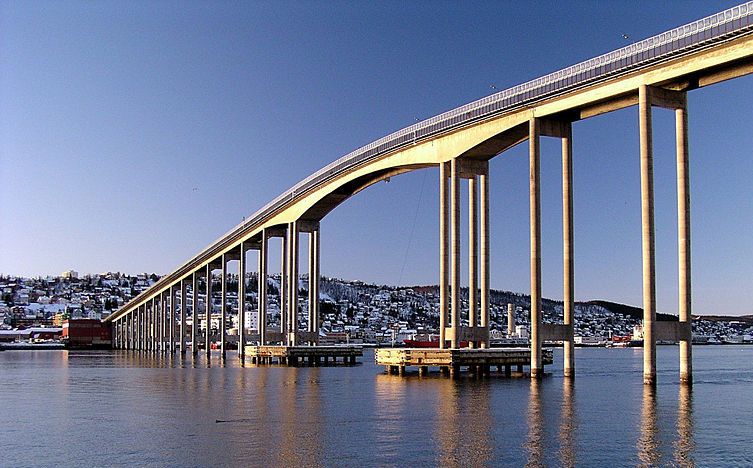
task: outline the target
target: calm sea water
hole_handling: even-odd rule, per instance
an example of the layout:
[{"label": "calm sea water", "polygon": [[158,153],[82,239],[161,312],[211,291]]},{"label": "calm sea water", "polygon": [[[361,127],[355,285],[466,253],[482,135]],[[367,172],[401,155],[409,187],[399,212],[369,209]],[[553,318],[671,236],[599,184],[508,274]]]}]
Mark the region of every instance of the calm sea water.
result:
[{"label": "calm sea water", "polygon": [[224,367],[215,356],[208,367],[205,359],[158,358],[133,352],[0,351],[0,466],[33,466],[433,466],[637,466],[752,466],[753,454],[753,346],[694,347],[695,384],[690,392],[678,384],[678,347],[658,347],[659,383],[654,393],[642,386],[642,351],[630,349],[578,349],[576,353],[577,379],[571,384],[561,376],[561,351],[556,349],[552,375],[537,383],[524,379],[489,378],[485,380],[386,375],[373,364],[373,354],[367,350],[361,366],[320,368],[240,367],[233,354]]}]

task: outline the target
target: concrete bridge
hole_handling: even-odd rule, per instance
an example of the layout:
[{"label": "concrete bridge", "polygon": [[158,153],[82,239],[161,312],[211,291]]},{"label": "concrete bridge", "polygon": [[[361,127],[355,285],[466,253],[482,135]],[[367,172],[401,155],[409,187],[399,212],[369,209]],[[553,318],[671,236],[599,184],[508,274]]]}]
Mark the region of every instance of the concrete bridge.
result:
[{"label": "concrete bridge", "polygon": [[[228,262],[238,259],[241,278],[247,270],[246,251],[258,250],[258,333],[249,337],[241,325],[239,353],[243,357],[245,343],[290,345],[317,344],[319,319],[318,301],[320,221],[341,203],[374,183],[402,173],[439,166],[440,204],[439,222],[440,348],[456,349],[465,340],[475,349],[489,346],[489,162],[528,139],[530,160],[531,377],[542,375],[542,341],[564,340],[564,374],[574,376],[573,329],[573,270],[572,123],[584,119],[638,104],[641,178],[644,335],[644,383],[656,384],[656,340],[673,339],[680,342],[680,379],[692,382],[691,318],[690,212],[687,133],[687,92],[753,72],[753,2],[748,2],[470,103],[405,128],[370,143],[342,157],[296,184],[107,318],[113,325],[116,348],[186,352],[186,314],[189,308],[195,319],[203,313],[207,324],[211,323],[211,299],[199,308],[199,278],[206,278],[206,298],[211,297],[213,271],[221,270],[220,352],[226,353],[227,282]],[[656,322],[654,202],[652,143],[652,110],[655,106],[674,110],[676,117],[679,266],[679,323]],[[544,324],[541,317],[540,137],[557,137],[562,143],[564,270],[564,315],[562,324]],[[267,330],[267,271],[269,238],[282,237],[281,330]],[[461,264],[460,197],[462,181],[469,186],[469,307],[461,311],[460,290]],[[307,329],[300,330],[298,286],[300,233],[308,234],[309,292]],[[245,323],[245,281],[238,281],[238,322]],[[198,352],[198,326],[194,326],[191,336],[193,353]],[[206,353],[211,353],[210,334],[206,332]],[[469,326],[460,326],[465,315]]]}]

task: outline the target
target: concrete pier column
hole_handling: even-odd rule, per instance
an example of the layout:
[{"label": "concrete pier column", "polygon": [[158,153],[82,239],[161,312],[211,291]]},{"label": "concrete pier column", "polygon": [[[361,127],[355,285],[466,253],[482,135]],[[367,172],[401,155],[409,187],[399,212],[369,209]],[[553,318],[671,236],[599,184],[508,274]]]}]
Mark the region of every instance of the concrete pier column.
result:
[{"label": "concrete pier column", "polygon": [[280,325],[280,329],[282,336],[282,345],[288,344],[288,334],[289,330],[287,309],[288,269],[288,260],[287,234],[283,234],[281,241],[281,272],[279,292]]},{"label": "concrete pier column", "polygon": [[132,314],[130,313],[125,316],[124,323],[125,347],[128,350],[132,349]]},{"label": "concrete pier column", "polygon": [[227,275],[227,268],[229,260],[226,254],[222,254],[221,279],[221,307],[220,328],[219,332],[220,336],[220,349],[222,357],[224,358],[226,354],[226,334],[228,309],[227,304],[227,284],[228,280]]},{"label": "concrete pier column", "polygon": [[515,312],[513,303],[507,303],[507,332],[508,336],[513,336],[515,333]]},{"label": "concrete pier column", "polygon": [[258,258],[258,310],[257,325],[259,337],[259,345],[266,345],[266,328],[267,306],[267,275],[268,253],[268,239],[266,231],[262,231],[261,242]]},{"label": "concrete pier column", "polygon": [[574,254],[573,231],[573,203],[572,180],[572,131],[571,124],[567,123],[562,139],[562,179],[563,213],[563,293],[564,297],[563,308],[563,322],[567,330],[567,339],[563,340],[564,367],[563,372],[565,377],[573,377],[575,373],[574,356],[574,343],[573,339],[574,329]]},{"label": "concrete pier column", "polygon": [[691,313],[691,270],[690,219],[690,191],[687,110],[687,102],[685,97],[685,105],[675,110],[676,116],[676,146],[678,218],[678,259],[679,281],[679,321],[681,325],[685,325],[686,334],[684,338],[680,340],[680,382],[688,384],[692,384],[692,336]]},{"label": "concrete pier column", "polygon": [[133,350],[134,348],[134,332],[135,326],[134,315],[134,311],[130,311],[126,316],[126,322],[125,320],[126,330],[126,337],[128,345],[128,349]]},{"label": "concrete pier column", "polygon": [[156,350],[159,352],[163,351],[164,341],[164,315],[163,304],[164,306],[163,294],[159,293],[157,297],[156,308],[157,323],[156,324]]},{"label": "concrete pier column", "polygon": [[146,333],[146,347],[147,351],[153,351],[154,347],[154,338],[153,334],[154,326],[154,297],[146,303],[146,317],[147,321],[146,326],[147,326]]},{"label": "concrete pier column", "polygon": [[136,337],[136,321],[134,320],[135,314],[134,312],[129,312],[128,317],[128,349],[132,350],[135,349]]},{"label": "concrete pier column", "polygon": [[157,318],[156,297],[152,297],[150,307],[149,313],[150,317],[149,324],[150,328],[149,331],[150,351],[154,352],[156,349],[156,344],[157,335],[156,337],[157,325]]},{"label": "concrete pier column", "polygon": [[199,309],[198,305],[199,297],[198,290],[199,292],[199,271],[194,271],[192,275],[192,330],[191,334],[192,354],[194,356],[198,355],[199,333]]},{"label": "concrete pier column", "polygon": [[209,262],[206,266],[206,270],[205,274],[206,282],[205,317],[205,351],[208,358],[211,354],[211,324],[212,302],[212,268]]},{"label": "concrete pier column", "polygon": [[139,312],[140,322],[139,349],[143,351],[146,350],[146,304],[142,304],[139,308]]},{"label": "concrete pier column", "polygon": [[138,350],[144,350],[144,344],[143,340],[144,336],[144,331],[143,327],[144,321],[144,312],[143,305],[141,305],[136,308],[137,326],[137,341],[136,345]]},{"label": "concrete pier column", "polygon": [[[468,181],[469,208],[468,213],[469,225],[468,238],[469,250],[469,266],[468,307],[468,324],[470,328],[474,329],[477,325],[478,308],[477,305],[478,298],[477,294],[478,280],[478,209],[477,198],[478,198],[476,177],[472,176]],[[475,348],[478,343],[471,339],[469,343],[469,348]]]},{"label": "concrete pier column", "polygon": [[299,226],[297,222],[293,222],[288,224],[288,262],[289,266],[288,275],[289,282],[288,291],[288,314],[289,336],[289,345],[293,346],[297,346],[297,332],[299,327],[298,320],[298,281],[299,259]]},{"label": "concrete pier column", "polygon": [[[486,173],[479,176],[480,206],[480,314],[480,326],[488,331],[489,327],[490,311],[489,312],[490,298],[490,241],[489,192],[488,166]],[[488,341],[483,341],[480,347],[485,348],[489,347]]]},{"label": "concrete pier column", "polygon": [[538,119],[532,117],[529,122],[529,171],[530,227],[530,259],[531,303],[531,362],[530,366],[531,378],[538,378],[542,377],[541,335],[539,330],[541,325],[541,260],[540,253],[541,249],[540,188],[540,128]]},{"label": "concrete pier column", "polygon": [[460,162],[456,159],[451,160],[451,171],[450,184],[451,200],[450,207],[451,215],[450,219],[451,229],[451,311],[451,325],[452,329],[451,338],[451,348],[458,348],[460,343],[460,231]]},{"label": "concrete pier column", "polygon": [[162,293],[161,303],[162,303],[161,309],[163,325],[162,323],[162,335],[163,351],[167,352],[169,349],[169,289]]},{"label": "concrete pier column", "polygon": [[446,345],[446,332],[448,313],[448,307],[449,259],[449,235],[448,226],[449,222],[448,197],[448,163],[440,163],[439,167],[440,179],[439,189],[440,193],[440,219],[439,223],[440,227],[439,241],[440,247],[440,263],[439,294],[440,298],[439,315],[439,345],[440,349],[444,349]]},{"label": "concrete pier column", "polygon": [[180,316],[179,341],[179,350],[181,355],[184,355],[186,352],[186,327],[187,305],[187,285],[188,281],[186,279],[182,279],[180,284],[181,284]]},{"label": "concrete pier column", "polygon": [[245,242],[241,242],[240,251],[238,278],[238,325],[239,338],[238,345],[238,358],[243,359],[245,355],[246,334],[245,329],[246,309],[245,303],[246,286],[245,282],[246,276],[246,246]]},{"label": "concrete pier column", "polygon": [[176,310],[177,302],[176,298],[177,294],[177,290],[176,285],[170,286],[169,293],[170,297],[169,302],[169,352],[174,353],[176,349],[175,330],[176,332]]},{"label": "concrete pier column", "polygon": [[653,165],[651,101],[651,88],[642,84],[639,89],[639,122],[640,144],[641,196],[642,228],[642,249],[643,305],[644,311],[643,330],[644,344],[643,348],[644,360],[644,383],[648,385],[656,385],[656,345],[654,337],[654,325],[656,316],[655,293],[655,251]]},{"label": "concrete pier column", "polygon": [[[308,331],[318,333],[319,329],[319,308],[320,254],[319,225],[317,226],[309,233],[309,290],[308,301],[309,305],[308,324]],[[309,344],[315,344],[314,341]]]}]

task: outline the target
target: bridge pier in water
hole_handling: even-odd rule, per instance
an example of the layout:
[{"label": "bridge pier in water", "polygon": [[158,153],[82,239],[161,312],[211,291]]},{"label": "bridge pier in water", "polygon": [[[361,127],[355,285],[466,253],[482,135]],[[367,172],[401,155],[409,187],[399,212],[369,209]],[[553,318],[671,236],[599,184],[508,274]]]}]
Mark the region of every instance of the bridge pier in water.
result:
[{"label": "bridge pier in water", "polygon": [[[540,378],[543,374],[543,366],[541,361],[542,345],[545,340],[561,340],[563,344],[564,363],[563,372],[566,377],[575,377],[574,352],[574,285],[573,250],[573,204],[572,181],[572,124],[568,121],[532,117],[529,122],[529,168],[530,172],[529,185],[530,216],[531,314],[531,378]],[[541,310],[541,219],[540,196],[540,136],[560,138],[562,143],[563,256],[563,325],[542,323]]]},{"label": "bridge pier in water", "polygon": [[[687,97],[685,92],[641,85],[638,92],[641,177],[643,309],[644,366],[643,373],[644,384],[656,385],[656,340],[680,341],[680,381],[687,384],[692,383],[691,281],[690,256],[690,216],[689,163],[687,127]],[[670,109],[675,112],[676,128],[677,203],[678,227],[679,322],[656,322],[655,242],[653,168],[652,110],[653,106]]]},{"label": "bridge pier in water", "polygon": [[[489,300],[489,215],[488,162],[480,160],[460,160],[456,158],[449,162],[439,163],[440,179],[440,278],[439,283],[440,307],[439,316],[440,328],[439,348],[444,350],[449,339],[451,349],[459,348],[462,341],[468,341],[470,348],[488,348]],[[469,187],[469,288],[468,327],[461,326],[460,273],[460,179],[467,179]],[[451,201],[447,202],[448,187]],[[480,275],[479,272],[479,250],[480,254]]]}]

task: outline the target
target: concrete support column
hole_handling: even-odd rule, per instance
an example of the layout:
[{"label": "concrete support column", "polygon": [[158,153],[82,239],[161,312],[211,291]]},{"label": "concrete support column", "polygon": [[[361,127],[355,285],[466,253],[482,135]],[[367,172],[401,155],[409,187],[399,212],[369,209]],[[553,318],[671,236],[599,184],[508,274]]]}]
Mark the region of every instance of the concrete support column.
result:
[{"label": "concrete support column", "polygon": [[227,268],[229,260],[225,254],[222,255],[221,278],[221,306],[220,329],[219,333],[220,335],[220,349],[222,357],[224,358],[226,353],[226,344],[227,312]]},{"label": "concrete support column", "polygon": [[195,270],[192,275],[192,328],[191,335],[192,355],[195,356],[198,354],[199,334],[199,315],[200,315],[198,306],[199,272]]},{"label": "concrete support column", "polygon": [[289,283],[288,290],[288,305],[289,345],[293,346],[297,346],[298,316],[298,281],[299,259],[299,227],[297,222],[293,222],[288,224],[288,261],[289,265],[288,276]]},{"label": "concrete support column", "polygon": [[651,88],[642,84],[639,89],[639,122],[640,144],[641,196],[642,228],[642,256],[643,298],[644,318],[643,322],[644,352],[644,384],[651,385],[656,385],[656,345],[654,337],[654,325],[656,316],[655,293],[655,249],[653,167]]},{"label": "concrete support column", "polygon": [[538,119],[532,117],[529,122],[529,192],[530,214],[530,259],[531,303],[531,361],[530,368],[531,378],[538,378],[542,377],[541,335],[539,330],[541,325],[541,259],[540,255],[541,247],[540,234],[541,230],[540,211],[540,128]]},{"label": "concrete support column", "polygon": [[153,298],[146,303],[146,349],[149,351],[153,351],[153,329],[154,317],[153,313],[154,309],[154,302]]},{"label": "concrete support column", "polygon": [[451,164],[450,190],[451,194],[451,204],[450,208],[451,212],[450,222],[451,226],[451,320],[452,323],[451,348],[458,348],[460,341],[460,234],[460,162],[456,159],[452,159]]},{"label": "concrete support column", "polygon": [[[319,329],[319,293],[320,271],[320,247],[319,228],[318,226],[310,232],[309,239],[309,314],[308,320],[309,324],[308,331],[318,333]],[[315,345],[315,342],[310,343]]]},{"label": "concrete support column", "polygon": [[574,255],[573,232],[573,203],[572,180],[572,129],[569,123],[562,138],[562,159],[563,215],[563,276],[564,314],[563,321],[568,330],[568,339],[563,340],[564,367],[563,372],[565,377],[573,377],[575,373],[574,358],[574,343],[573,339],[574,329]]},{"label": "concrete support column", "polygon": [[134,315],[133,311],[128,313],[127,325],[128,341],[128,350],[134,350]]},{"label": "concrete support column", "polygon": [[146,348],[146,304],[142,304],[139,308],[140,326],[140,331],[139,350],[144,351]]},{"label": "concrete support column", "polygon": [[161,306],[162,328],[162,333],[161,337],[162,343],[162,350],[167,352],[168,348],[168,329],[169,325],[168,318],[169,307],[168,300],[169,297],[167,291],[163,291],[161,295]]},{"label": "concrete support column", "polygon": [[[490,296],[490,234],[489,191],[488,166],[487,171],[479,176],[480,206],[480,271],[480,326],[488,331],[489,326],[490,310],[489,312]],[[480,344],[482,348],[490,347],[488,341],[484,341]]]},{"label": "concrete support column", "polygon": [[283,234],[281,241],[281,272],[279,292],[280,325],[280,329],[282,336],[282,345],[288,344],[288,332],[289,332],[287,308],[287,291],[288,287],[287,280],[288,275],[287,268],[288,249],[287,246],[287,234]]},{"label": "concrete support column", "polygon": [[187,280],[183,279],[181,282],[181,290],[180,313],[180,331],[179,350],[181,355],[184,355],[186,352],[186,328],[187,306]]},{"label": "concrete support column", "polygon": [[[477,294],[478,278],[478,225],[477,188],[476,177],[472,176],[468,181],[469,208],[468,212],[469,224],[469,280],[468,301],[469,305],[468,314],[469,327],[474,328],[477,326],[477,319],[478,311],[477,304],[478,298]],[[469,347],[474,348],[477,344],[473,340],[469,340]]]},{"label": "concrete support column", "polygon": [[440,227],[439,241],[440,247],[440,265],[439,294],[440,298],[439,315],[439,345],[440,349],[444,349],[446,345],[446,332],[448,313],[449,254],[449,235],[448,226],[449,222],[448,197],[448,163],[440,163],[439,167],[440,179],[439,189],[440,193],[440,219],[439,223]]},{"label": "concrete support column", "polygon": [[257,325],[259,336],[259,345],[266,345],[266,328],[267,306],[267,281],[268,247],[268,240],[266,231],[262,231],[262,235],[260,248],[258,256],[258,310]]},{"label": "concrete support column", "polygon": [[165,347],[165,293],[161,293],[157,295],[157,351],[164,351]]},{"label": "concrete support column", "polygon": [[169,302],[169,352],[174,353],[176,349],[175,330],[176,332],[176,317],[177,295],[177,285],[172,285],[169,290],[170,297]]},{"label": "concrete support column", "polygon": [[210,264],[208,263],[206,267],[205,277],[206,277],[206,288],[205,311],[205,327],[206,331],[205,336],[205,351],[208,358],[211,354],[211,323],[212,301],[212,269]]},{"label": "concrete support column", "polygon": [[246,244],[241,241],[240,250],[238,292],[238,328],[239,332],[238,353],[239,358],[243,359],[245,355],[246,334],[245,330],[246,306],[245,296],[246,292],[245,282],[246,274]]},{"label": "concrete support column", "polygon": [[138,307],[129,312],[130,317],[130,325],[131,345],[131,349],[134,350],[138,349]]},{"label": "concrete support column", "polygon": [[153,352],[157,350],[157,321],[158,317],[157,310],[157,304],[156,297],[152,297],[151,301],[150,314],[150,350]]},{"label": "concrete support column", "polygon": [[691,270],[690,219],[690,191],[687,110],[687,101],[685,105],[675,110],[676,116],[676,146],[678,218],[678,258],[679,280],[679,320],[681,324],[687,324],[687,335],[680,342],[680,382],[692,384],[692,344],[691,311]]}]

